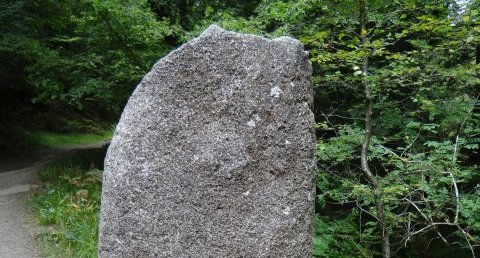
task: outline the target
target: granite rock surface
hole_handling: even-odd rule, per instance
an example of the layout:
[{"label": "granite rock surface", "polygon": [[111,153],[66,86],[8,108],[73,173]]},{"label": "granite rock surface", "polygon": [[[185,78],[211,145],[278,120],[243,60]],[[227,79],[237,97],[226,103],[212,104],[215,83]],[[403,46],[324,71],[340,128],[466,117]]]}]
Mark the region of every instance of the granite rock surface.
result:
[{"label": "granite rock surface", "polygon": [[102,198],[99,244],[99,257],[188,257],[203,258],[310,257],[313,234],[315,150],[314,119],[309,106],[312,100],[311,83],[311,65],[302,44],[297,40],[287,37],[270,40],[261,37],[230,32],[213,25],[197,38],[190,41],[157,62],[137,87],[126,106],[116,130],[106,157]]}]

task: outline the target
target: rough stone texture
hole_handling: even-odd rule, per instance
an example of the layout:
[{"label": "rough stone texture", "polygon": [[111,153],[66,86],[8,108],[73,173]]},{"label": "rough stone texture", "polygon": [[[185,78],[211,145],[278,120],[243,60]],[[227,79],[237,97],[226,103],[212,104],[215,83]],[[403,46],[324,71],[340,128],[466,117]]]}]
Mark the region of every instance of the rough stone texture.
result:
[{"label": "rough stone texture", "polygon": [[99,251],[99,257],[210,257],[214,258],[235,257],[253,258],[258,257],[310,257],[313,229],[315,152],[314,120],[309,105],[312,100],[310,83],[311,65],[301,43],[288,37],[269,40],[256,36],[229,32],[212,25],[199,37],[185,44],[158,62],[144,78],[131,97],[123,113],[107,154],[103,187]]}]

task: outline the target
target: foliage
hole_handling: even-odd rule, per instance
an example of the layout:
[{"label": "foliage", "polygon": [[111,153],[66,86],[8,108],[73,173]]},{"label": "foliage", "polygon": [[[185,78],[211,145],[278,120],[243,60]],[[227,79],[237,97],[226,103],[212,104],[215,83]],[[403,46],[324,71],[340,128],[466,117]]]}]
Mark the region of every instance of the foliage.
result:
[{"label": "foliage", "polygon": [[[376,229],[368,226],[376,221],[372,189],[363,177],[359,165],[359,147],[363,134],[363,104],[365,97],[360,86],[362,77],[367,77],[368,85],[373,92],[374,112],[373,138],[368,159],[381,185],[390,232],[395,232],[393,236],[394,249],[398,256],[429,251],[430,240],[443,242],[444,248],[450,249],[449,243],[461,244],[456,254],[468,256],[479,240],[479,232],[472,229],[473,221],[467,222],[461,218],[463,214],[473,214],[476,210],[471,203],[479,197],[476,188],[479,179],[476,173],[478,169],[478,146],[477,142],[479,123],[477,106],[478,102],[479,68],[475,61],[475,49],[479,42],[478,21],[471,21],[468,15],[477,15],[475,8],[464,14],[460,20],[449,17],[448,1],[397,1],[386,5],[381,1],[370,1],[367,31],[368,39],[366,50],[360,47],[358,27],[358,10],[341,6],[326,5],[323,9],[324,14],[312,31],[311,21],[303,22],[311,27],[300,33],[303,40],[311,49],[312,61],[317,68],[315,82],[318,91],[316,109],[320,139],[317,145],[320,175],[318,183],[320,203],[329,202],[343,207],[344,215],[351,216],[357,213],[358,223],[356,230],[377,237]],[[370,60],[370,74],[363,74],[360,68],[362,59],[366,54]],[[376,248],[369,243],[359,241],[362,245]],[[326,209],[320,209],[319,214],[323,214]]]},{"label": "foliage", "polygon": [[91,163],[88,159],[77,157],[59,161],[40,171],[39,175],[42,183],[40,188],[29,200],[40,226],[38,234],[41,245],[48,257],[97,257],[98,228],[101,190],[101,183],[102,171],[91,167]]},{"label": "foliage", "polygon": [[101,103],[103,107],[118,110],[136,83],[150,67],[155,60],[172,47],[167,44],[160,44],[164,38],[175,34],[179,29],[170,24],[168,20],[157,20],[154,14],[148,10],[146,1],[68,1],[48,1],[24,0],[4,3],[8,11],[1,20],[14,20],[0,41],[0,54],[6,58],[15,57],[18,61],[8,65],[6,69],[14,65],[25,70],[23,83],[33,87],[36,93],[35,101],[44,101],[59,100],[82,108],[93,101],[97,104]]}]

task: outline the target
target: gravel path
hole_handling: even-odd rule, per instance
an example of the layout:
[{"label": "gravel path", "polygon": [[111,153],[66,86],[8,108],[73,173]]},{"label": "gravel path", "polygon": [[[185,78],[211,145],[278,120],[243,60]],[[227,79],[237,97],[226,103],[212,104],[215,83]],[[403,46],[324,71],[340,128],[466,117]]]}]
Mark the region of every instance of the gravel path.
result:
[{"label": "gravel path", "polygon": [[[13,167],[8,164],[3,164],[0,166],[0,258],[38,258],[42,257],[36,243],[31,229],[29,229],[29,224],[27,219],[27,208],[25,203],[27,194],[37,183],[37,177],[36,173],[39,169],[60,156],[69,152],[84,149],[99,148],[107,143],[104,142],[54,150],[45,150],[38,152],[34,159],[28,160],[21,160],[25,167],[19,169],[6,171],[2,168],[6,168]],[[17,160],[14,167],[23,167]]]},{"label": "gravel path", "polygon": [[34,237],[26,227],[24,221],[26,213],[25,203],[26,193],[19,193],[15,194],[0,196],[0,258],[37,258],[41,257],[37,247],[36,248]]}]

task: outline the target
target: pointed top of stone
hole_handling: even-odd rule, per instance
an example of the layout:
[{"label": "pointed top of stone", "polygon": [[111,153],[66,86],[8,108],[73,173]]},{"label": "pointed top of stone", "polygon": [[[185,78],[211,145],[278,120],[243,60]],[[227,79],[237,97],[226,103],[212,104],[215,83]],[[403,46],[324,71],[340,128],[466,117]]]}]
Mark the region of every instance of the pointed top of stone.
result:
[{"label": "pointed top of stone", "polygon": [[207,36],[213,34],[218,34],[227,32],[229,32],[219,26],[215,24],[211,24],[204,32],[202,32],[201,36]]},{"label": "pointed top of stone", "polygon": [[224,35],[230,35],[244,38],[247,37],[251,37],[256,38],[260,40],[262,40],[280,43],[285,43],[290,45],[299,46],[303,48],[303,44],[298,40],[288,36],[282,36],[278,38],[274,39],[268,39],[257,35],[249,34],[244,34],[226,30],[216,24],[212,24],[203,32],[200,35],[197,39],[199,38],[212,37]]}]

